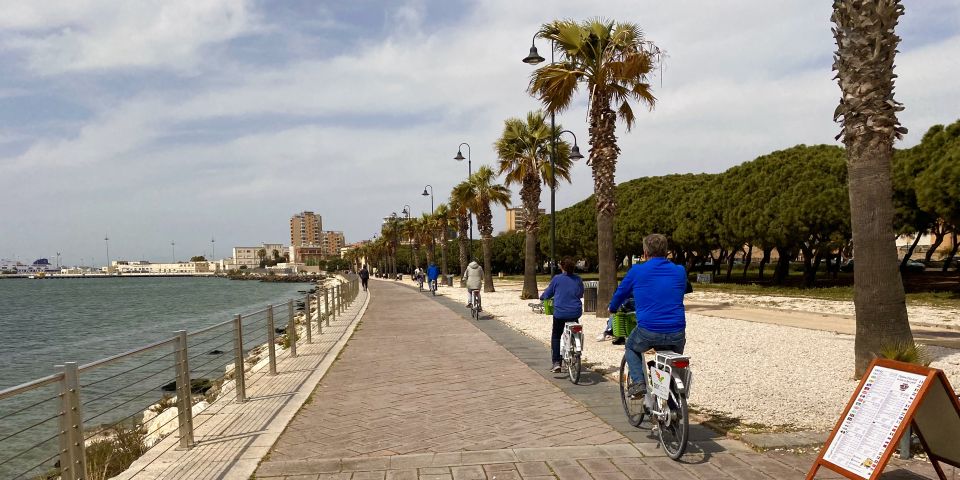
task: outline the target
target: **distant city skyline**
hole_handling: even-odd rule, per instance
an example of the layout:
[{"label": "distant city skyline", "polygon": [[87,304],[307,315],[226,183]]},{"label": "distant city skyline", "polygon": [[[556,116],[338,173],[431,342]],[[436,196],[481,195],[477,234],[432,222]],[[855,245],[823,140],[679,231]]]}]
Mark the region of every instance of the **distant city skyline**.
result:
[{"label": "distant city skyline", "polygon": [[[446,201],[450,189],[467,176],[467,164],[453,160],[461,141],[471,144],[473,168],[496,163],[493,145],[508,117],[522,117],[540,104],[524,92],[533,68],[521,62],[539,25],[557,18],[584,19],[598,16],[637,24],[668,56],[652,82],[658,103],[653,112],[637,108],[637,125],[631,133],[618,124],[617,182],[648,175],[718,171],[795,144],[833,144],[840,127],[831,120],[840,95],[831,70],[834,43],[830,28],[831,2],[742,0],[726,2],[647,2],[640,8],[635,0],[537,2],[438,0],[370,0],[346,2],[231,0],[140,2],[105,0],[42,2],[0,1],[0,178],[4,188],[0,209],[0,257],[25,261],[60,256],[64,264],[106,262],[104,234],[109,234],[110,258],[170,261],[172,240],[179,259],[211,253],[211,235],[222,259],[232,246],[287,242],[290,215],[310,207],[352,243],[378,234],[382,218],[410,204],[414,216],[430,211],[430,198],[420,195],[427,183],[435,189],[435,206]],[[958,120],[956,78],[960,77],[960,54],[960,3],[953,0],[908,1],[897,32],[902,38],[897,59],[896,99],[907,107],[899,116],[910,132],[898,147],[914,146],[930,126]],[[558,210],[591,195],[593,183],[589,167],[581,160],[572,169],[573,184],[557,189]],[[584,91],[557,122],[577,134],[584,154],[589,152]],[[505,225],[504,211],[495,211],[494,225]],[[548,209],[549,190],[544,188],[541,207]],[[539,39],[541,54],[550,47]]]}]

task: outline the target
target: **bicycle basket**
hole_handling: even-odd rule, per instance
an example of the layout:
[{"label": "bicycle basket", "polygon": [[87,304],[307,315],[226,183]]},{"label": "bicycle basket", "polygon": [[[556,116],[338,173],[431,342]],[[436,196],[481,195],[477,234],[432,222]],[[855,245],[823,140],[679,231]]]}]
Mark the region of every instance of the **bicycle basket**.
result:
[{"label": "bicycle basket", "polygon": [[543,313],[546,315],[553,315],[553,300],[551,299],[547,299],[543,301]]},{"label": "bicycle basket", "polygon": [[612,322],[613,337],[627,337],[633,330],[637,324],[635,311],[626,313],[620,312],[615,312],[611,314],[613,319]]}]

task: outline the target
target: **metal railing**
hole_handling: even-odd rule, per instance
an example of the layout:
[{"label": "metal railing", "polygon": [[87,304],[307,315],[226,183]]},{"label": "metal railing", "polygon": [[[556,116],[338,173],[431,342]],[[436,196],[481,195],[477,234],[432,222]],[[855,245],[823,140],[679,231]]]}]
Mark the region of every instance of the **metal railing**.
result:
[{"label": "metal railing", "polygon": [[285,357],[297,358],[297,342],[313,343],[314,331],[318,335],[342,314],[359,294],[359,280],[354,276],[345,282],[316,289],[299,300],[268,306],[258,311],[235,315],[232,319],[190,332],[179,330],[172,337],[83,365],[68,361],[56,366],[54,374],[0,391],[0,478],[6,479],[59,477],[64,480],[81,480],[87,477],[88,461],[94,461],[90,452],[98,442],[110,442],[119,437],[124,429],[137,431],[148,447],[174,432],[178,435],[180,448],[192,448],[196,443],[194,437],[194,411],[215,400],[243,402],[247,401],[247,387],[264,378],[277,375],[277,363]]}]

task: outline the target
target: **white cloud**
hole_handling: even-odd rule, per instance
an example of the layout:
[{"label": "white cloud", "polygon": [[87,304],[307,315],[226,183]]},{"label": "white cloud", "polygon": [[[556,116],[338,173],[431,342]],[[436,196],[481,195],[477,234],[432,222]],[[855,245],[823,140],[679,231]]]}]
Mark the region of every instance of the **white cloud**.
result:
[{"label": "white cloud", "polygon": [[45,74],[56,74],[74,71],[105,70],[125,67],[160,68],[189,71],[201,62],[204,48],[235,38],[256,28],[256,19],[247,0],[151,0],[133,1],[89,0],[64,0],[53,2],[29,2],[7,0],[0,3],[0,28],[13,32],[5,41],[6,47],[24,51],[33,70]]},{"label": "white cloud", "polygon": [[[151,232],[165,228],[177,230],[178,246],[197,231],[216,230],[219,243],[283,240],[286,219],[294,212],[311,208],[325,215],[325,225],[344,230],[351,242],[376,232],[379,218],[410,203],[416,213],[430,205],[419,193],[427,182],[435,187],[437,204],[466,173],[466,165],[451,160],[460,141],[472,144],[473,169],[495,161],[491,146],[507,117],[522,115],[539,104],[523,92],[532,68],[520,62],[539,23],[548,18],[585,18],[596,15],[638,22],[656,42],[670,53],[663,76],[654,82],[659,103],[654,113],[638,112],[638,125],[629,133],[617,126],[622,151],[617,180],[678,172],[717,171],[797,143],[831,143],[839,128],[830,118],[840,94],[830,71],[832,44],[829,28],[829,6],[801,1],[650,5],[638,12],[634,1],[612,1],[597,5],[563,1],[544,13],[538,4],[502,0],[479,2],[456,22],[428,23],[421,2],[406,3],[391,11],[383,39],[364,39],[335,57],[314,56],[270,69],[211,54],[210,62],[231,65],[229,71],[206,70],[199,87],[165,92],[146,88],[133,98],[104,102],[99,113],[70,137],[49,135],[21,155],[0,160],[0,175],[13,179],[10,195],[30,196],[29,178],[45,178],[57,188],[24,208],[0,207],[3,218],[38,218],[54,207],[70,212],[50,225],[60,231],[98,231],[107,228]],[[958,64],[943,60],[960,56],[960,36],[912,48],[908,37],[898,61],[897,97],[908,106],[901,118],[912,132],[903,145],[915,143],[928,125],[956,120]],[[208,46],[252,28],[260,17],[243,3],[221,0],[190,16],[194,21],[176,33],[157,28],[143,28],[151,65],[189,70]],[[131,8],[103,26],[70,34],[83,40],[61,71],[102,63],[116,67],[140,65],[112,43],[133,25],[159,25],[155,18]],[[22,10],[0,21],[2,28],[39,32],[85,22],[92,10],[73,14],[68,7],[47,19]],[[557,192],[560,209],[592,193],[590,169],[581,162],[574,167],[574,183]],[[588,149],[583,94],[558,120],[577,134],[584,154]],[[214,133],[189,142],[171,143],[189,125],[201,124]],[[181,33],[189,46],[181,51],[172,38]],[[36,66],[43,48],[29,50]],[[32,34],[38,42],[55,34]],[[283,26],[257,25],[277,32]],[[143,215],[127,214],[136,205]]]}]

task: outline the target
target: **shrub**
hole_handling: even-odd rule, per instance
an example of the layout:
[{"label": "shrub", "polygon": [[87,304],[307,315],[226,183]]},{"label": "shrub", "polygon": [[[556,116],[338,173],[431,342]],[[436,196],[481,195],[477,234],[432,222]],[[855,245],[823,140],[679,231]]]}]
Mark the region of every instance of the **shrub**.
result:
[{"label": "shrub", "polygon": [[926,347],[922,344],[908,343],[897,343],[882,347],[877,355],[878,357],[893,360],[924,366],[928,366],[932,361]]}]

